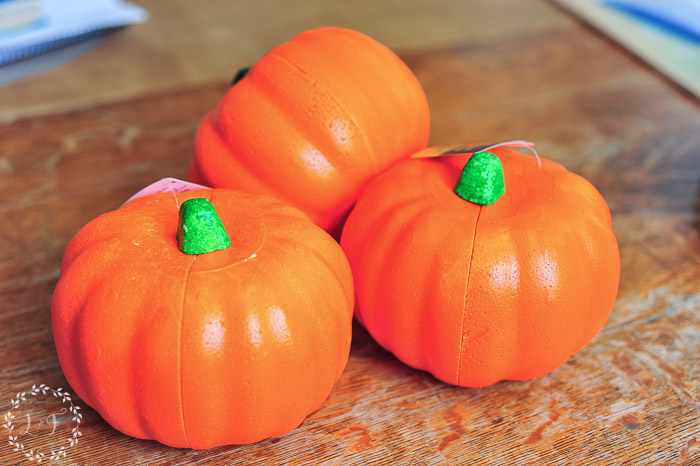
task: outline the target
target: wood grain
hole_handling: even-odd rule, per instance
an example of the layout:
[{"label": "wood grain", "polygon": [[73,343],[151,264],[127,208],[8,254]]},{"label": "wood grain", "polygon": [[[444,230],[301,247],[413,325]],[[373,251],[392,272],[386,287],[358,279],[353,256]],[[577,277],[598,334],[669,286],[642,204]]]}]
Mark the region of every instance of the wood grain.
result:
[{"label": "wood grain", "polygon": [[[242,464],[252,462],[307,464],[700,464],[700,107],[628,56],[569,19],[563,18],[551,28],[534,28],[401,54],[426,88],[433,115],[431,143],[438,145],[491,142],[519,138],[536,141],[540,154],[558,161],[589,179],[609,202],[622,259],[622,275],[618,299],[608,323],[594,341],[550,375],[527,382],[502,382],[480,390],[447,386],[427,374],[406,367],[372,341],[363,329],[356,324],[348,367],[325,404],[292,433],[252,445],[222,447],[206,451],[179,450],[121,435],[78,399],[84,414],[80,443],[71,449],[61,464]],[[0,124],[0,321],[0,408],[4,412],[15,393],[40,383],[67,388],[55,353],[50,322],[50,298],[57,280],[62,251],[74,233],[90,219],[119,205],[141,187],[164,176],[185,177],[193,137],[199,118],[216,103],[226,88],[225,81],[148,94],[136,99]],[[64,416],[54,432],[26,438],[25,443],[46,451],[69,431],[69,419]],[[27,402],[37,417],[61,406],[54,399]],[[0,447],[0,463],[23,462],[4,440]]]},{"label": "wood grain", "polygon": [[304,30],[325,26],[349,27],[367,34],[395,50],[427,50],[437,46],[510,34],[523,28],[540,28],[565,23],[555,11],[539,1],[490,0],[486,2],[466,2],[459,0],[357,0],[350,2],[315,0],[297,0],[292,4],[285,0],[257,0],[253,2],[235,2],[228,0],[208,0],[203,3],[184,0],[138,0],[150,12],[150,19],[146,24],[129,27],[112,34],[100,47],[72,62],[28,80],[0,88],[0,121],[79,108],[131,98],[151,92],[209,83],[214,80],[230,81],[237,70],[255,62],[267,51]]}]

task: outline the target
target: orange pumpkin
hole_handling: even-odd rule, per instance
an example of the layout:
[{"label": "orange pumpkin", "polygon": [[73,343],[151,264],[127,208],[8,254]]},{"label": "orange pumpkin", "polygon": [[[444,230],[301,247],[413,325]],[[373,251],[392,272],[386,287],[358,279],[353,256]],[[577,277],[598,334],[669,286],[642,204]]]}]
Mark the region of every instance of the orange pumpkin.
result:
[{"label": "orange pumpkin", "polygon": [[[469,154],[405,160],[378,177],[364,190],[346,224],[340,241],[353,270],[357,301],[356,316],[378,343],[412,367],[425,370],[447,383],[471,387],[485,386],[503,379],[519,380],[535,378],[551,372],[593,339],[603,326],[614,304],[619,282],[620,264],[618,247],[611,228],[611,216],[603,198],[589,182],[556,163],[543,159],[541,168],[535,159],[510,149],[499,148],[491,150],[501,163],[506,192],[491,205],[478,205],[456,195]],[[492,193],[499,189],[478,184],[469,188]]]},{"label": "orange pumpkin", "polygon": [[426,146],[429,132],[429,112],[426,97],[418,81],[406,65],[389,49],[361,33],[341,28],[323,28],[303,33],[269,52],[246,73],[242,72],[216,108],[205,117],[197,132],[194,157],[191,162],[189,180],[210,186],[236,188],[250,192],[273,195],[304,211],[318,225],[335,235],[339,235],[341,227],[359,192],[370,179],[391,165]]},{"label": "orange pumpkin", "polygon": [[[347,362],[350,347],[353,300],[352,276],[346,259],[337,243],[302,213],[273,199],[224,189],[150,195],[136,199],[117,210],[102,215],[80,230],[67,247],[52,305],[53,330],[59,359],[67,380],[79,396],[122,433],[178,447],[208,448],[220,445],[249,443],[290,432],[323,403]],[[195,198],[209,198],[230,237],[230,247],[206,253],[182,253],[178,246],[178,214],[184,201]]]}]

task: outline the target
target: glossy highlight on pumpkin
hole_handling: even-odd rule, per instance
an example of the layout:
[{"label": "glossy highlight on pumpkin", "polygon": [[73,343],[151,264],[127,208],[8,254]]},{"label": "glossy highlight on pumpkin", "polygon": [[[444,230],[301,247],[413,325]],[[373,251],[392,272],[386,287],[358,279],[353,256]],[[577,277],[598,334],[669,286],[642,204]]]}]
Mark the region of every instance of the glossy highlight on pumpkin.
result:
[{"label": "glossy highlight on pumpkin", "polygon": [[357,301],[356,316],[377,342],[412,367],[431,372],[436,377],[450,384],[474,387],[486,386],[503,379],[522,380],[543,376],[564,363],[569,356],[589,343],[603,326],[613,307],[620,278],[620,257],[607,204],[591,183],[554,162],[543,160],[541,169],[535,159],[508,148],[494,148],[489,150],[501,160],[506,191],[493,205],[478,205],[461,198],[452,191],[470,155],[456,155],[403,161],[376,178],[363,192],[346,223],[340,242],[353,269]]},{"label": "glossy highlight on pumpkin", "polygon": [[215,187],[226,187],[275,196],[302,210],[318,225],[337,236],[359,192],[371,178],[391,165],[426,146],[429,132],[429,111],[426,97],[417,79],[406,65],[390,50],[376,41],[358,32],[340,28],[322,28],[305,32],[269,52],[232,86],[215,109],[207,115],[198,130],[189,175],[190,181]]},{"label": "glossy highlight on pumpkin", "polygon": [[[53,332],[59,359],[67,380],[78,395],[101,414],[108,423],[125,434],[177,447],[208,448],[220,445],[250,443],[290,432],[323,403],[343,370],[349,354],[353,305],[353,284],[348,262],[337,243],[299,211],[271,198],[224,189],[148,195],[133,200],[118,210],[101,215],[82,228],[68,245],[62,263],[61,276],[52,301]],[[228,248],[193,256],[179,251],[177,236],[179,211],[184,202],[198,197],[210,200],[232,242]]]}]

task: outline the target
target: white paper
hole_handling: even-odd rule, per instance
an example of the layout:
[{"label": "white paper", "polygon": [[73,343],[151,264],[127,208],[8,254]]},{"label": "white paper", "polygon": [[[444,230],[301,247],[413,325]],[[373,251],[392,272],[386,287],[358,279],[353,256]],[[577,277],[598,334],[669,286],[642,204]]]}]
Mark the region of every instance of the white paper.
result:
[{"label": "white paper", "polygon": [[41,18],[36,22],[25,27],[0,33],[0,66],[9,63],[26,58],[92,37],[101,30],[145,22],[148,18],[147,10],[122,0],[40,0]]}]

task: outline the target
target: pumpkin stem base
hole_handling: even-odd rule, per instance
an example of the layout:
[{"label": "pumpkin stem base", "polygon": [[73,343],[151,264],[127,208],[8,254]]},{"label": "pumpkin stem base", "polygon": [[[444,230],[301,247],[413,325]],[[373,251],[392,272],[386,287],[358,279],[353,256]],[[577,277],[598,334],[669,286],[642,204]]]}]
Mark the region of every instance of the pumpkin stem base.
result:
[{"label": "pumpkin stem base", "polygon": [[482,151],[473,154],[465,165],[453,192],[463,199],[479,205],[490,205],[496,202],[505,192],[505,187],[503,175],[503,168],[499,158],[490,152]]},{"label": "pumpkin stem base", "polygon": [[191,255],[207,253],[228,248],[231,243],[230,239],[213,204],[209,200],[202,198],[193,198],[184,202],[180,208],[177,239],[181,252]]}]

